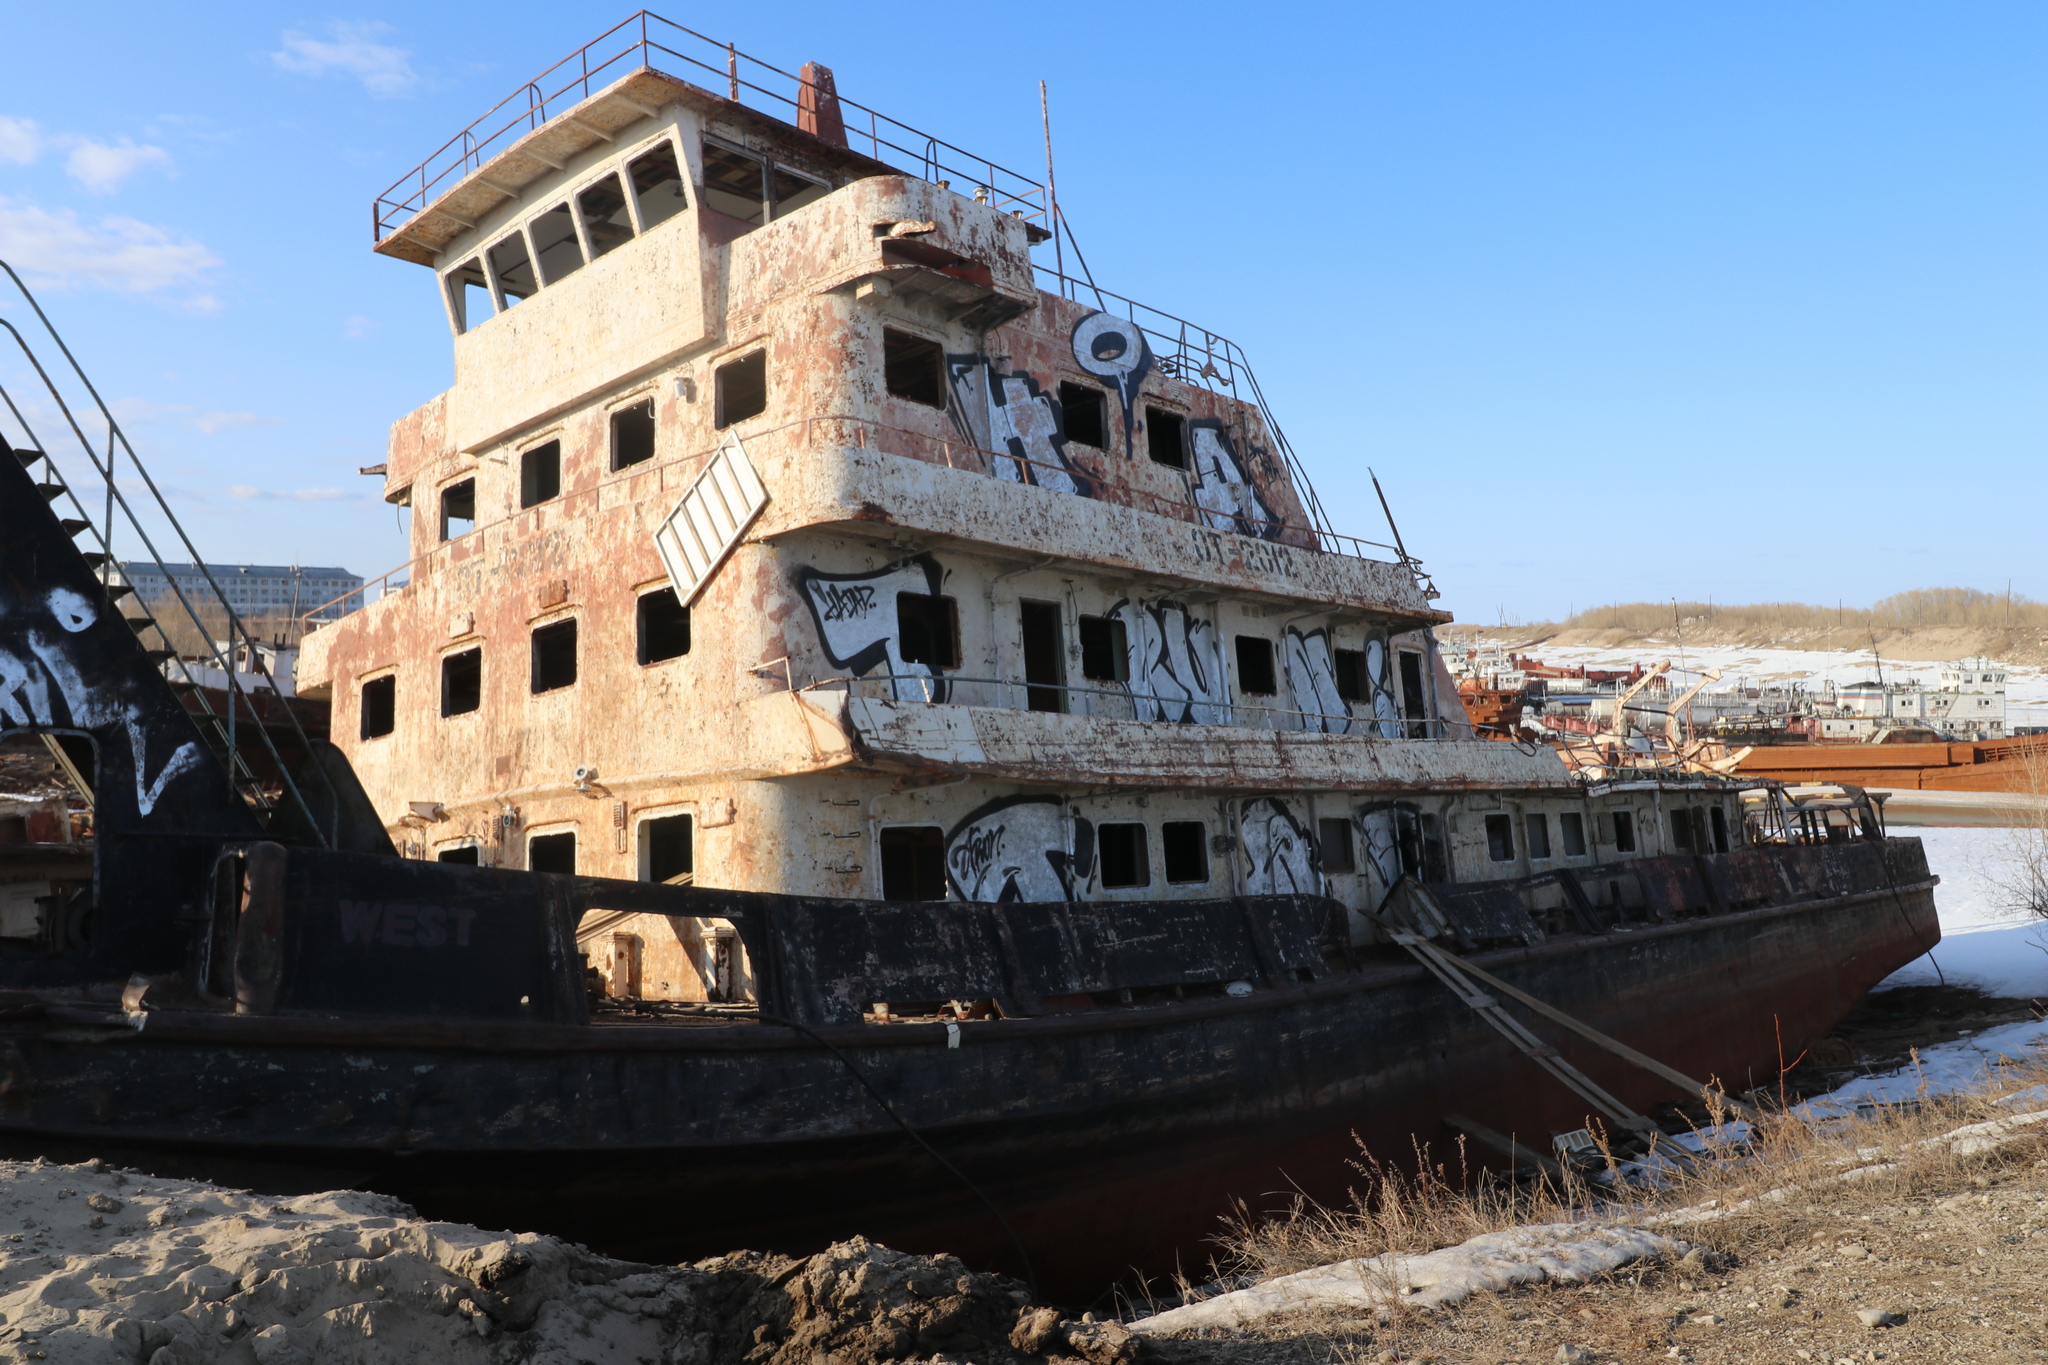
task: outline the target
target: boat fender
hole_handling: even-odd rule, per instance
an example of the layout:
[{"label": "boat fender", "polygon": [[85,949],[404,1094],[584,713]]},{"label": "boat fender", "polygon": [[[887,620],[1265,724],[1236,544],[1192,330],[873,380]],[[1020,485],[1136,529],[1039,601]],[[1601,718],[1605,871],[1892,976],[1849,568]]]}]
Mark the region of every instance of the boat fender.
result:
[{"label": "boat fender", "polygon": [[960,1045],[961,1031],[958,1022],[947,1022],[945,1026],[947,1033],[947,1049],[957,1049]]}]

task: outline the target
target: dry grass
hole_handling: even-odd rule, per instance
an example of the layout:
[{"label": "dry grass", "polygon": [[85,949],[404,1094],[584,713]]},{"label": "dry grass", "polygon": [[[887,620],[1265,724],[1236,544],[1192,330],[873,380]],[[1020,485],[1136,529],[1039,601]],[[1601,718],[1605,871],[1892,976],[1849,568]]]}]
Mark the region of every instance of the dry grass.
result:
[{"label": "dry grass", "polygon": [[1678,623],[1739,632],[1768,632],[1779,635],[1833,629],[1851,634],[1944,628],[1975,629],[2048,629],[2048,604],[2022,596],[1955,587],[1917,589],[1889,596],[1864,609],[1790,602],[1731,605],[1696,602],[1640,602],[1613,604],[1580,611],[1557,625],[1566,629],[1615,629],[1638,633],[1666,632]]}]

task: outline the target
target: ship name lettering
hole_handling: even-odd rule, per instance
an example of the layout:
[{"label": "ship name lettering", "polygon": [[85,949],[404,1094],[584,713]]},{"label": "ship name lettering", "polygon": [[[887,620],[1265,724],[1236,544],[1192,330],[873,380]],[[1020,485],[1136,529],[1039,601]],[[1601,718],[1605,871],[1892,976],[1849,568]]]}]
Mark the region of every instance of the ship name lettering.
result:
[{"label": "ship name lettering", "polygon": [[477,911],[467,907],[418,906],[345,900],[339,902],[341,935],[344,944],[439,947],[453,940],[456,947],[470,946],[470,927]]}]

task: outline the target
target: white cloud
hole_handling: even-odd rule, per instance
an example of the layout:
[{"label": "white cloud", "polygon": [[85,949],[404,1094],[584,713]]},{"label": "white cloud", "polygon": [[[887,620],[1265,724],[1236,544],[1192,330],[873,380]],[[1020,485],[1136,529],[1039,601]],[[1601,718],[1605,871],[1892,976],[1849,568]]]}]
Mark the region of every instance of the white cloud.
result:
[{"label": "white cloud", "polygon": [[0,197],[0,254],[41,284],[63,286],[85,281],[122,292],[150,292],[195,283],[222,262],[202,244],[131,218],[108,215],[89,225],[73,210],[52,211]]},{"label": "white cloud", "polygon": [[136,145],[123,138],[118,144],[101,143],[88,138],[75,141],[66,163],[66,171],[71,177],[95,191],[110,192],[129,176],[146,166],[171,167],[171,155],[163,148],[151,145]]},{"label": "white cloud", "polygon": [[4,115],[0,115],[0,163],[27,165],[36,161],[41,153],[43,140],[39,127],[33,120]]},{"label": "white cloud", "polygon": [[343,337],[354,339],[368,338],[380,328],[376,321],[361,315],[349,315],[343,322]]},{"label": "white cloud", "polygon": [[315,77],[338,73],[358,78],[369,93],[383,98],[406,94],[419,80],[409,61],[409,51],[373,41],[390,29],[382,23],[352,23],[332,20],[326,27],[328,38],[324,40],[288,30],[281,35],[281,50],[270,54],[275,64],[286,71]]},{"label": "white cloud", "polygon": [[282,419],[243,411],[205,410],[182,404],[161,404],[139,398],[121,398],[111,404],[115,417],[123,426],[174,425],[209,435],[228,430],[285,425]]},{"label": "white cloud", "polygon": [[240,500],[276,500],[306,502],[321,502],[360,499],[360,495],[352,494],[345,490],[333,488],[317,488],[290,490],[266,490],[244,484],[228,486],[227,492],[230,497]]}]

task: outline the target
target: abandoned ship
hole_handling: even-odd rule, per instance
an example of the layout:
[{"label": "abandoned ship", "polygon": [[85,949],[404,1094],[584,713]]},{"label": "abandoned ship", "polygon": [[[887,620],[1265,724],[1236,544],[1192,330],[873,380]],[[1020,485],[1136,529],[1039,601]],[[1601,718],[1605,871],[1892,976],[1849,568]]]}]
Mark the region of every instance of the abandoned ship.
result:
[{"label": "abandoned ship", "polygon": [[[563,1233],[616,1253],[671,1259],[740,1245],[798,1249],[851,1233],[1009,1269],[1028,1254],[1050,1292],[1086,1301],[1119,1276],[1201,1263],[1222,1212],[1293,1190],[1341,1202],[1354,1135],[1390,1158],[1461,1128],[1550,1149],[1550,1135],[1687,1097],[1586,1030],[1738,1091],[1777,1077],[1779,1035],[1794,1053],[1938,935],[1925,859],[1866,803],[1796,813],[1760,784],[1671,772],[1580,782],[1551,751],[1475,738],[1431,633],[1446,617],[1413,557],[1333,532],[1231,343],[1094,287],[1045,187],[840,98],[823,67],[788,75],[643,14],[530,85],[376,201],[376,251],[430,271],[453,336],[454,385],[393,427],[384,496],[411,511],[412,558],[370,605],[306,635],[297,688],[332,705],[332,744],[240,695],[174,687],[181,667],[105,579],[113,517],[140,484],[114,479],[118,424],[64,458],[108,485],[67,478],[37,432],[0,465],[0,736],[59,761],[91,822],[0,845],[12,912],[0,937],[0,1129],[12,1151],[88,1154],[250,1183],[357,1183],[402,1194],[435,1216]],[[1517,1037],[1444,952],[1587,1026]]]}]

